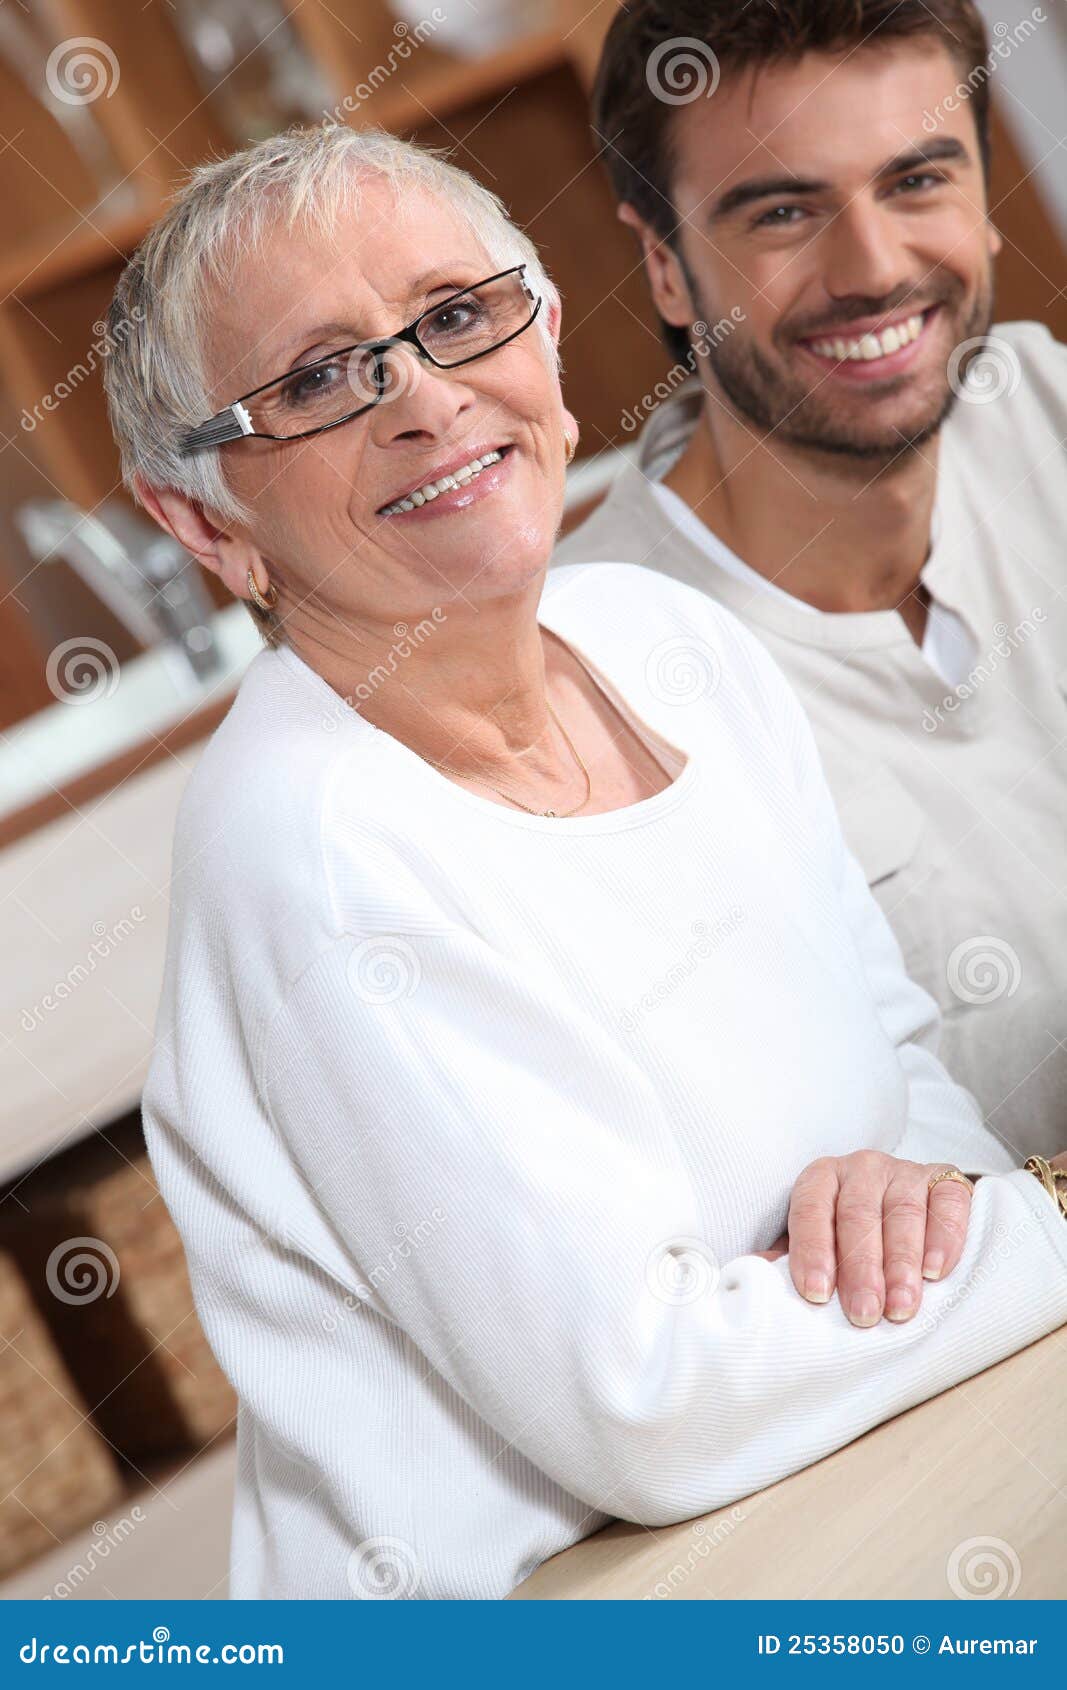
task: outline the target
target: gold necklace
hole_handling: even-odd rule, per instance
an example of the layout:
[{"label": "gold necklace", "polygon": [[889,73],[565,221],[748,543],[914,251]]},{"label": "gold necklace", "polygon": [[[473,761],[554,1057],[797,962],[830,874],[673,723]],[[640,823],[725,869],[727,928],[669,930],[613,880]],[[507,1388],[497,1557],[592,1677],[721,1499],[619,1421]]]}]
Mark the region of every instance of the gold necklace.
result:
[{"label": "gold necklace", "polygon": [[492,784],[431,759],[431,765],[443,772],[485,787],[530,814],[561,819],[572,816],[587,802],[591,794],[591,779],[586,765],[550,702],[546,699],[547,708],[580,768],[585,779],[586,789],[583,799],[576,805],[563,813],[552,809],[540,810],[525,803]]}]

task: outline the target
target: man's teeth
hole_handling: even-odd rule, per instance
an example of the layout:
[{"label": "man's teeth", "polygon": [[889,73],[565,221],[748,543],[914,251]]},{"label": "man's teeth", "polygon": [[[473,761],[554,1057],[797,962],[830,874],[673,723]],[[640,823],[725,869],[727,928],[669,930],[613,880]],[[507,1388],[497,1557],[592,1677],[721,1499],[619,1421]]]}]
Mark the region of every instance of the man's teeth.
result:
[{"label": "man's teeth", "polygon": [[812,350],[821,356],[842,361],[871,361],[887,356],[914,341],[922,330],[924,318],[921,313],[888,327],[879,335],[867,333],[860,337],[847,339],[839,337],[811,342]]},{"label": "man's teeth", "polygon": [[467,464],[435,481],[430,481],[398,501],[383,508],[380,514],[387,516],[409,511],[435,499],[443,492],[463,485],[477,477],[485,467],[502,460],[503,453],[497,449],[473,459]]}]

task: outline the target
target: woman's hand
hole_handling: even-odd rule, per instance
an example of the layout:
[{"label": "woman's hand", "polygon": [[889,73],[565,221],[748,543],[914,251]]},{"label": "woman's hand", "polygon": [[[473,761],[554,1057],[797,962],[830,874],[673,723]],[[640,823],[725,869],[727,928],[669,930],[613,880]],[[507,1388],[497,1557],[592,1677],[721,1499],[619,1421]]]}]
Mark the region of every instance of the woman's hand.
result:
[{"label": "woman's hand", "polygon": [[910,1319],[919,1309],[923,1279],[941,1279],[957,1265],[966,1237],[972,1194],[968,1186],[957,1180],[941,1180],[930,1190],[928,1181],[951,1163],[920,1164],[865,1149],[840,1157],[819,1158],[804,1169],[795,1183],[791,1197],[787,1230],[762,1257],[773,1261],[788,1251],[792,1278],[798,1292],[811,1302],[827,1303],[836,1285],[839,1302],[852,1324],[874,1326],[883,1314],[894,1322]]}]

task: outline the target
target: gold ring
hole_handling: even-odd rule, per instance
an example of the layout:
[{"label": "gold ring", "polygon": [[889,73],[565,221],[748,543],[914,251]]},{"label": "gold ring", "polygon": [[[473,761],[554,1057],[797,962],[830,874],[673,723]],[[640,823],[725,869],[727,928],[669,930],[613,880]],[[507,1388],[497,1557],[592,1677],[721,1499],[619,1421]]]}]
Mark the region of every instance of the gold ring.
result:
[{"label": "gold ring", "polygon": [[932,1190],[939,1181],[949,1179],[961,1182],[973,1193],[974,1187],[972,1182],[958,1169],[950,1168],[941,1171],[931,1177],[928,1183],[928,1189]]}]

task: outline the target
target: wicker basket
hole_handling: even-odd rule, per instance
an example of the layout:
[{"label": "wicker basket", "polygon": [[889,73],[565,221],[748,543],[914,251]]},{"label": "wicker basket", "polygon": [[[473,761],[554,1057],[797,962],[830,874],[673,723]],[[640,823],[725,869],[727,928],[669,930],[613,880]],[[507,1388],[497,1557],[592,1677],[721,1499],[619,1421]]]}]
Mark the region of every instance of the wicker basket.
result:
[{"label": "wicker basket", "polygon": [[69,1368],[91,1406],[96,1423],[116,1450],[131,1462],[202,1446],[234,1421],[237,1397],[219,1368],[196,1316],[182,1244],[156,1185],[137,1116],[131,1116],[53,1159],[20,1183],[17,1196],[28,1213],[20,1213],[6,1242],[17,1258]]},{"label": "wicker basket", "polygon": [[117,1464],[92,1423],[13,1258],[0,1249],[0,1575],[9,1574],[98,1516],[123,1494],[123,1481]]}]

